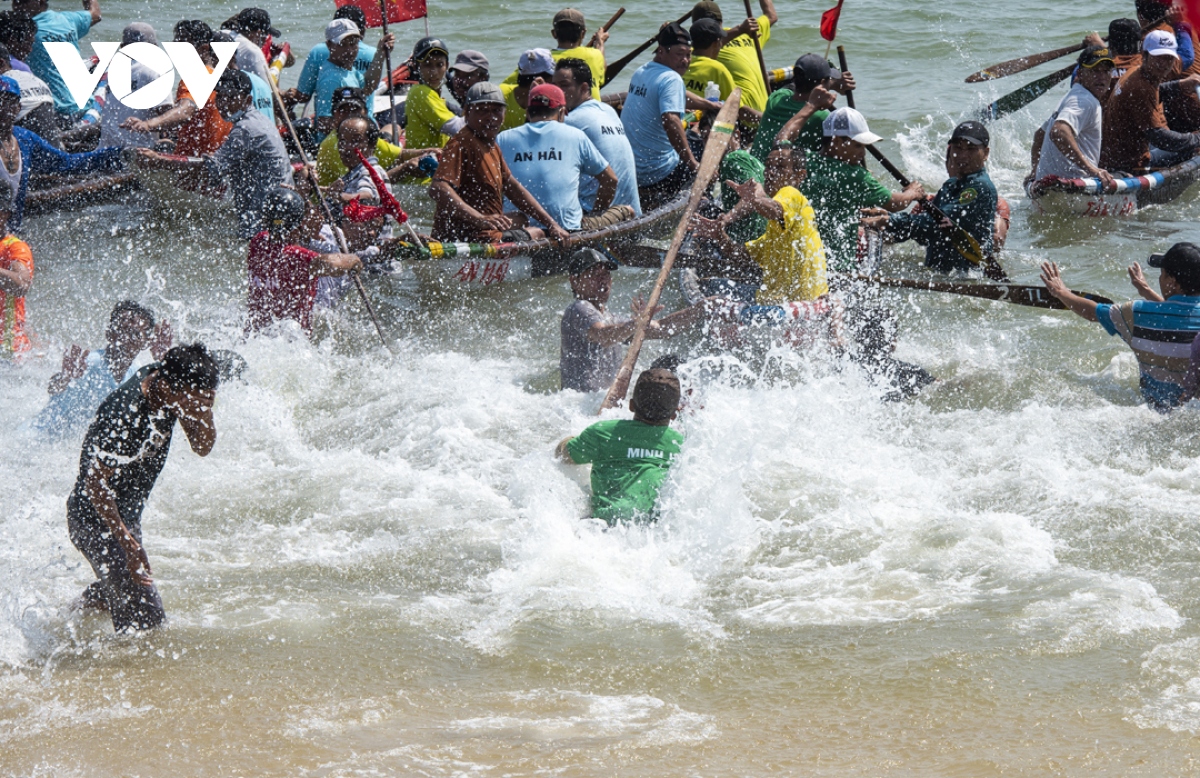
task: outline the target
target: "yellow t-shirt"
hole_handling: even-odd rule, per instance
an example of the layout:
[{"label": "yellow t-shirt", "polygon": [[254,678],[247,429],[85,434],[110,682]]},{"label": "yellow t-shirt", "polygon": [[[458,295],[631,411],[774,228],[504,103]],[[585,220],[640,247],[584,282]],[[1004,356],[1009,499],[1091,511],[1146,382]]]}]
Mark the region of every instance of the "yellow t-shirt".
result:
[{"label": "yellow t-shirt", "polygon": [[[318,181],[321,186],[327,186],[349,171],[342,162],[337,149],[337,132],[331,132],[320,144],[316,161]],[[395,165],[400,158],[403,150],[402,146],[397,146],[380,137],[377,142],[375,155],[378,163],[384,170],[388,170]]]},{"label": "yellow t-shirt", "polygon": [[[600,87],[604,85],[607,65],[603,53],[597,49],[586,46],[582,46],[565,50],[559,49],[551,49],[551,55],[554,62],[567,58],[574,58],[581,59],[588,64],[592,72],[593,82],[592,97],[597,100],[601,100]],[[516,85],[518,78],[518,70],[514,72],[501,83]]]},{"label": "yellow t-shirt", "polygon": [[763,285],[757,294],[756,301],[760,304],[778,304],[789,301],[808,301],[816,299],[829,292],[824,248],[815,223],[815,213],[806,197],[793,187],[784,187],[772,198],[784,208],[783,222],[768,220],[766,230],[762,236],[746,244],[747,251],[764,272]]},{"label": "yellow t-shirt", "polygon": [[441,133],[441,128],[448,122],[455,118],[455,114],[449,109],[441,95],[423,83],[410,88],[405,104],[406,122],[405,132],[407,144],[413,148],[443,148],[450,137]]},{"label": "yellow t-shirt", "polygon": [[705,90],[709,82],[716,83],[720,91],[720,100],[724,101],[735,87],[734,79],[727,68],[717,60],[701,56],[693,56],[690,66],[684,75],[684,79],[687,90],[701,97],[705,97]]},{"label": "yellow t-shirt", "polygon": [[526,112],[517,101],[514,96],[515,89],[517,88],[515,84],[501,83],[500,88],[506,99],[506,111],[504,121],[501,127],[501,131],[515,128],[524,125],[526,121]]},{"label": "yellow t-shirt", "polygon": [[[724,44],[716,59],[727,67],[736,85],[742,89],[741,105],[752,108],[760,112],[765,109],[768,95],[768,91],[764,82],[753,41],[749,35],[742,35]],[[759,29],[759,40],[764,50],[770,36],[770,21],[765,15],[757,18]]]}]

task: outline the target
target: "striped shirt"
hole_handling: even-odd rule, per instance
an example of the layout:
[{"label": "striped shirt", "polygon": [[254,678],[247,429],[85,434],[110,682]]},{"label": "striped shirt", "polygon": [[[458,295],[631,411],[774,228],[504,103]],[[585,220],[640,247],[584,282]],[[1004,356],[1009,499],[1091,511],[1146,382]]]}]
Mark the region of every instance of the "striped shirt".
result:
[{"label": "striped shirt", "polygon": [[1165,410],[1178,404],[1183,390],[1183,381],[1189,366],[1192,343],[1200,329],[1200,295],[1175,295],[1162,303],[1141,300],[1115,305],[1099,305],[1096,310],[1097,321],[1111,334],[1118,335],[1133,349],[1140,367],[1140,387],[1144,399],[1157,409]]}]

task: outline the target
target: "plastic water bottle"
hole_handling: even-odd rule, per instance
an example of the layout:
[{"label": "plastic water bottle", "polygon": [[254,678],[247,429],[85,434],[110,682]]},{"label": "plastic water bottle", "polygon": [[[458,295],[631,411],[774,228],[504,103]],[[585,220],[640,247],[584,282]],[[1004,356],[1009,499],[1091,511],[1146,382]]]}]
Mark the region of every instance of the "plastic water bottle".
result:
[{"label": "plastic water bottle", "polygon": [[704,94],[704,98],[709,101],[719,105],[724,104],[720,97],[720,91],[719,87],[715,82],[709,81],[706,86]]}]

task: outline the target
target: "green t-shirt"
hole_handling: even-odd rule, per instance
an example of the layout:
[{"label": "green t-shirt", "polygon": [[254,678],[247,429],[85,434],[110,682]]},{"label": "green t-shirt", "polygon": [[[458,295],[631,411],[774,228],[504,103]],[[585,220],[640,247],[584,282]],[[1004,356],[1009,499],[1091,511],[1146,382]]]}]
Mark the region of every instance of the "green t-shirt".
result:
[{"label": "green t-shirt", "polygon": [[719,89],[719,99],[724,102],[735,87],[732,75],[725,66],[718,61],[707,57],[699,56],[693,56],[688,69],[683,76],[687,90],[701,97],[705,96],[706,87],[709,82],[716,83]]},{"label": "green t-shirt", "polygon": [[890,201],[891,193],[866,168],[845,163],[818,152],[807,157],[807,175],[800,189],[815,210],[817,228],[827,251],[829,262],[834,269],[843,272],[853,268],[855,262],[857,237],[860,220],[860,209],[881,206]]},{"label": "green t-shirt", "polygon": [[652,522],[659,490],[666,477],[671,462],[680,451],[684,436],[667,426],[655,426],[634,420],[610,420],[593,424],[567,443],[567,449],[572,461],[578,464],[591,464],[592,514],[612,525],[619,521],[639,519]]},{"label": "green t-shirt", "polygon": [[[792,89],[778,89],[769,96],[750,154],[765,164],[777,134],[789,120],[805,107],[806,101],[796,99]],[[806,122],[797,138],[796,146],[802,148],[810,157],[819,151],[823,137],[823,123],[830,113],[826,110],[817,110]]]}]

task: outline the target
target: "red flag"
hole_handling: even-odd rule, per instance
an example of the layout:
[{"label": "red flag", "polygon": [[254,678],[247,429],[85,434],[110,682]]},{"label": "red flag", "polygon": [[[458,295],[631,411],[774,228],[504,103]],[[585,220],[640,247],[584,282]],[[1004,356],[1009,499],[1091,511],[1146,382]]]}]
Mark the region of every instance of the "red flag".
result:
[{"label": "red flag", "polygon": [[820,34],[822,38],[828,41],[833,41],[836,35],[839,18],[844,0],[839,0],[837,6],[824,12],[822,15],[820,26]]},{"label": "red flag", "polygon": [[1184,17],[1191,25],[1194,31],[1200,29],[1200,0],[1182,0]]},{"label": "red flag", "polygon": [[[427,16],[427,9],[426,0],[382,0],[387,9],[387,23],[398,23],[420,18]],[[364,12],[368,29],[384,26],[380,0],[334,0],[338,8],[348,5],[354,5]]]}]

